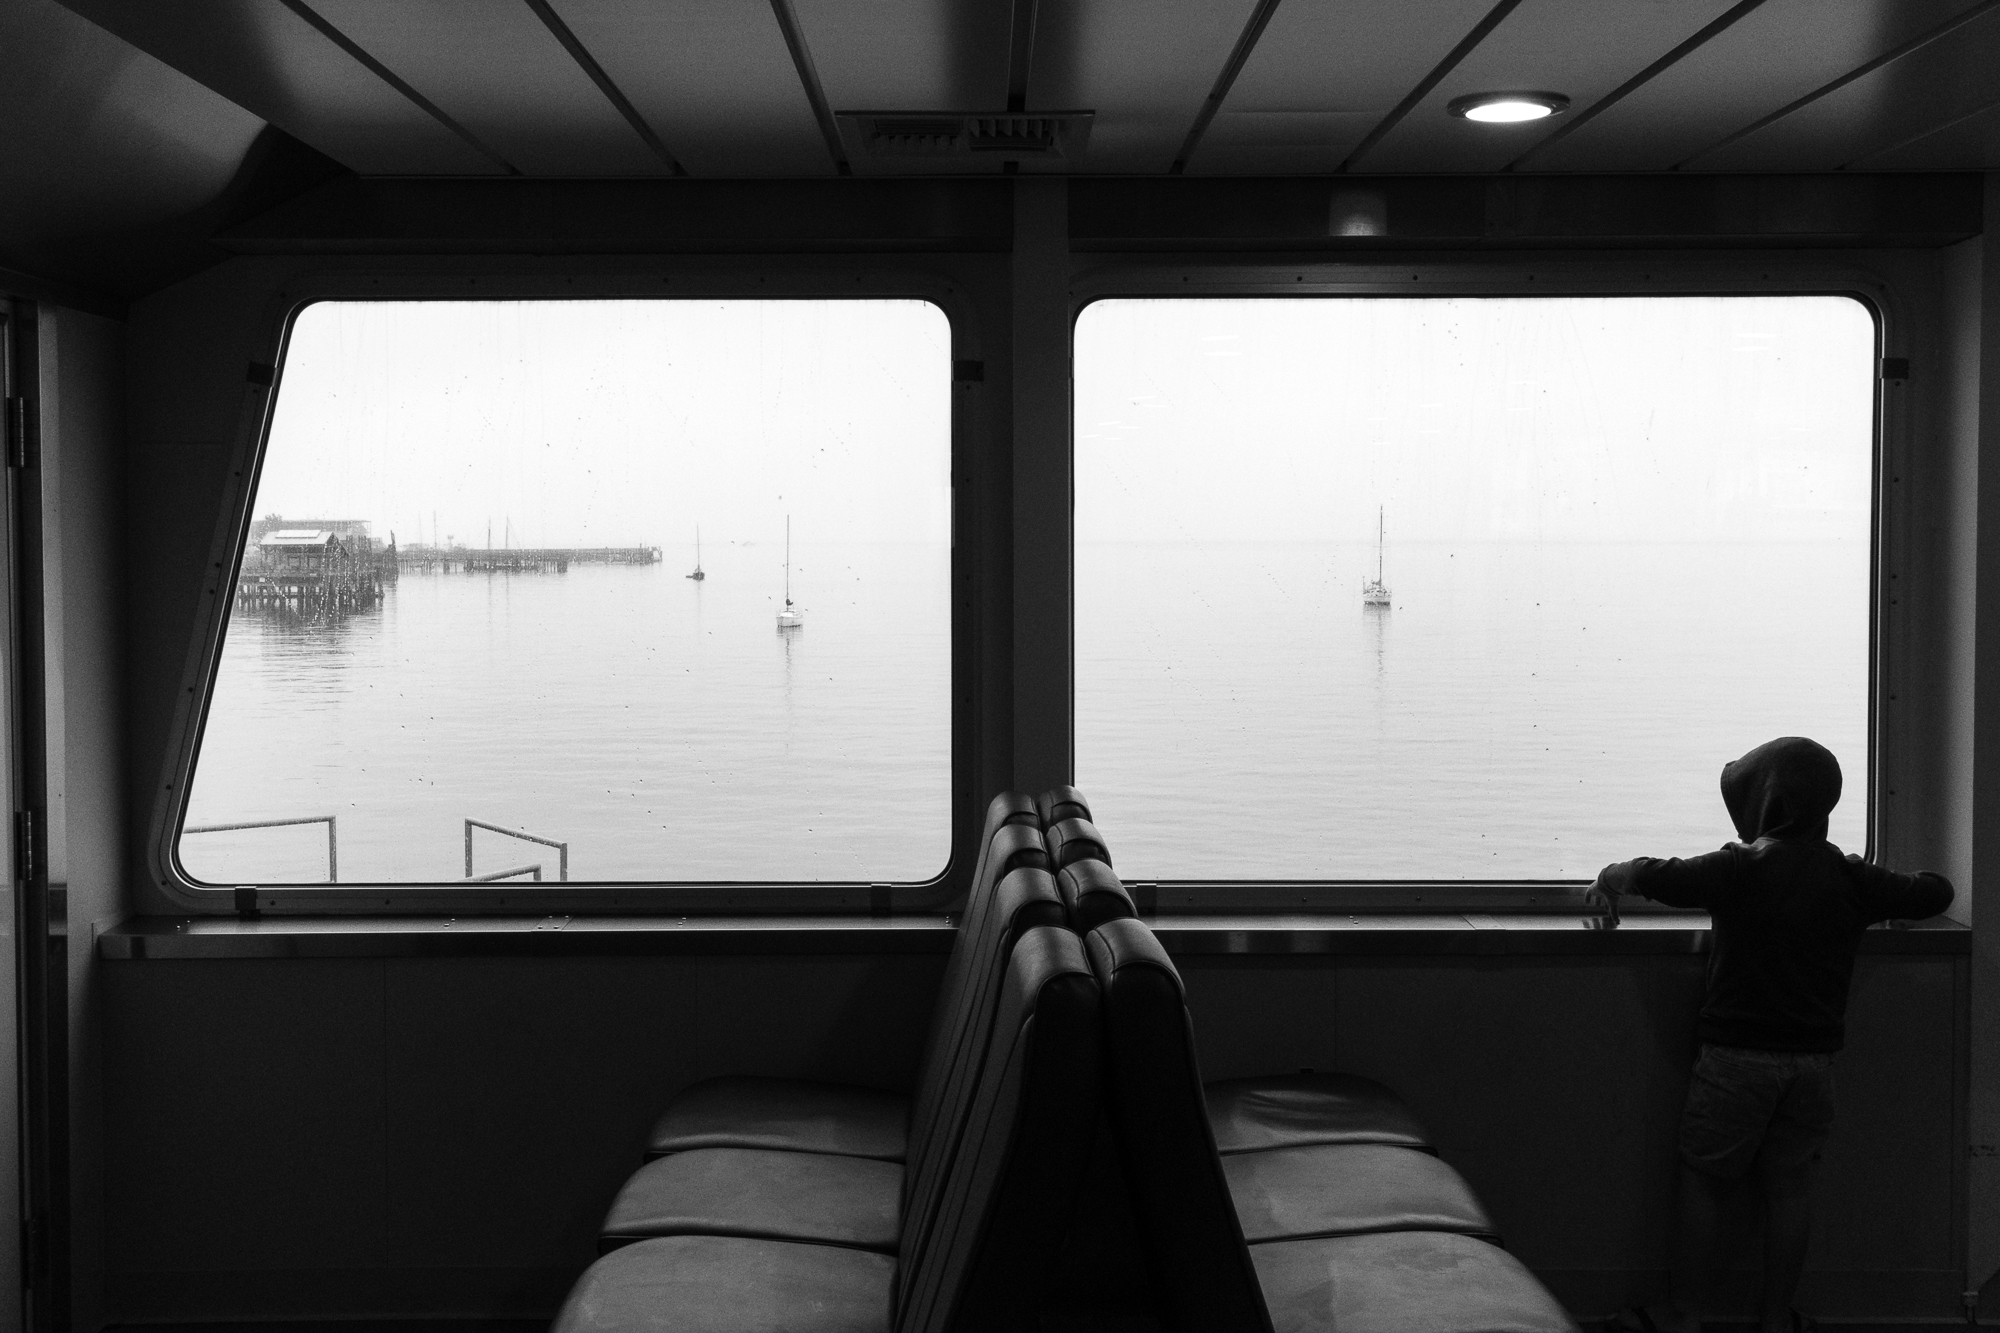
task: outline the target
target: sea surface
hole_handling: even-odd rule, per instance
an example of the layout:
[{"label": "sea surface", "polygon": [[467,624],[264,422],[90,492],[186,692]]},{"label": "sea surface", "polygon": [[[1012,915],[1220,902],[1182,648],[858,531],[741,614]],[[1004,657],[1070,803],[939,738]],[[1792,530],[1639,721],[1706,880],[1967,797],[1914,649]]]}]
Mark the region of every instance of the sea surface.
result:
[{"label": "sea surface", "polygon": [[[1703,852],[1733,836],[1715,785],[1722,762],[1780,733],[1816,736],[1844,760],[1850,785],[1832,832],[1853,851],[1865,845],[1868,587],[1865,545],[1391,544],[1389,608],[1364,608],[1359,590],[1377,555],[1368,543],[1079,544],[1075,610],[1077,774],[1126,878],[1585,878],[1612,858]],[[189,825],[336,815],[341,882],[453,881],[464,877],[467,818],[568,843],[571,880],[924,880],[948,859],[950,766],[948,579],[943,547],[885,544],[800,547],[793,560],[804,629],[778,633],[782,557],[776,545],[707,547],[699,584],[680,566],[571,566],[567,573],[405,574],[378,608],[318,623],[239,612],[232,621],[192,789]],[[208,883],[318,883],[327,877],[324,825],[185,835],[182,865]],[[555,849],[480,830],[475,835],[475,874],[535,864],[556,879]]]},{"label": "sea surface", "polygon": [[1612,859],[1707,852],[1735,836],[1717,791],[1721,764],[1770,737],[1802,733],[1826,743],[1844,763],[1848,787],[1831,835],[1855,852],[1865,847],[1868,581],[1866,544],[1426,543],[1391,543],[1386,572],[1392,606],[1364,607],[1360,585],[1376,571],[1373,543],[1078,546],[1076,776],[1126,878],[1588,878]]},{"label": "sea surface", "polygon": [[[405,573],[377,608],[320,623],[238,612],[232,618],[191,791],[188,825],[335,814],[341,883],[463,879],[466,818],[568,843],[570,880],[692,879],[922,880],[940,871],[950,856],[948,552],[941,546],[881,544],[794,548],[793,595],[807,614],[803,629],[776,630],[783,594],[782,544],[705,545],[703,582],[684,577],[690,562],[634,566],[572,564],[565,573]],[[326,829],[320,825],[182,836],[182,866],[205,883],[326,881]],[[545,882],[558,878],[556,850],[476,830],[475,874],[540,863]]]}]

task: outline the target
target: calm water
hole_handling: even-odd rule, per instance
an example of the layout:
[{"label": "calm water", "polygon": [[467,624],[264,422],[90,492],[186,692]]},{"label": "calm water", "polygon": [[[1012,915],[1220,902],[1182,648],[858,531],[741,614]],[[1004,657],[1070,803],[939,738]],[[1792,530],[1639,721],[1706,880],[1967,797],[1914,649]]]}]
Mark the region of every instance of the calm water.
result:
[{"label": "calm water", "polygon": [[[1851,785],[1833,836],[1859,851],[1865,803],[1866,551],[1852,546],[1396,545],[1389,561],[1393,608],[1364,609],[1358,590],[1373,547],[1304,542],[1078,546],[1076,769],[1126,877],[1581,877],[1617,856],[1705,851],[1732,836],[1715,788],[1721,762],[1778,733],[1813,734],[1842,756]],[[459,879],[466,817],[569,842],[572,879],[924,879],[948,857],[949,723],[946,568],[941,548],[885,545],[799,548],[794,580],[809,623],[795,636],[776,633],[780,551],[767,545],[705,549],[706,583],[687,581],[680,567],[573,567],[564,575],[407,575],[378,609],[315,627],[243,615],[233,623],[196,779],[190,824],[337,814],[342,881]],[[181,852],[188,870],[208,882],[323,880],[325,833],[315,827],[188,836]],[[553,851],[480,832],[476,871],[541,861],[554,879]]]},{"label": "calm water", "polygon": [[[406,574],[378,609],[315,627],[239,614],[233,619],[192,792],[190,825],[333,813],[339,817],[340,880],[454,880],[463,876],[463,820],[469,817],[569,843],[572,880],[666,878],[923,879],[949,858],[949,650],[946,554],[940,546],[794,547],[794,594],[808,614],[804,629],[780,635],[781,545],[705,545],[705,582],[686,580],[683,565],[571,566],[566,574]],[[181,859],[192,875],[210,882],[325,880],[323,827],[186,836]],[[482,873],[538,861],[556,879],[554,850],[479,832],[476,870]]]},{"label": "calm water", "polygon": [[1126,877],[1227,878],[1588,877],[1610,859],[1707,851],[1734,836],[1716,790],[1720,764],[1773,735],[1808,734],[1829,745],[1847,766],[1848,796],[1834,818],[1833,838],[1861,851],[1866,814],[1866,543],[1795,545],[1393,544],[1388,562],[1393,607],[1364,608],[1358,590],[1375,563],[1372,544],[1081,545],[1078,550],[1076,772]]}]

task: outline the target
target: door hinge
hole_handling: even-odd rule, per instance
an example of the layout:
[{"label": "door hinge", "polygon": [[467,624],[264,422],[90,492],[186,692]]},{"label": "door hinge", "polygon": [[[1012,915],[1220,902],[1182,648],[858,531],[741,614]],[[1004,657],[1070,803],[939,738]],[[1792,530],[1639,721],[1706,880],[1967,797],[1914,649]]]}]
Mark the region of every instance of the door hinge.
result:
[{"label": "door hinge", "polygon": [[35,841],[37,834],[37,822],[34,810],[22,810],[15,813],[15,857],[17,881],[24,884],[33,882],[35,868]]},{"label": "door hinge", "polygon": [[28,464],[29,427],[26,396],[12,395],[4,399],[7,467],[25,470]]}]

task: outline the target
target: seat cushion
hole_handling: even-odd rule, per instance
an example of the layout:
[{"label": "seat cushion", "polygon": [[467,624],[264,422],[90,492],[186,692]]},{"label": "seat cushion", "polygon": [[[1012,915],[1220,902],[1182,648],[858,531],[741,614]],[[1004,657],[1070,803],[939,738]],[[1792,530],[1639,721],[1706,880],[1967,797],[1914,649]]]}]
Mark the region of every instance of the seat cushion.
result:
[{"label": "seat cushion", "polygon": [[550,1333],[890,1333],[895,1260],[887,1255],[840,1247],[732,1237],[687,1236],[645,1240],[602,1257],[577,1280]]},{"label": "seat cushion", "polygon": [[894,1252],[900,1236],[900,1201],[904,1172],[901,1164],[858,1157],[757,1149],[709,1148],[674,1154],[648,1163],[630,1178],[615,1200],[601,1232],[601,1250],[649,1237],[690,1234],[743,1236],[839,1245]]},{"label": "seat cushion", "polygon": [[1576,1324],[1526,1267],[1500,1248],[1471,1237],[1443,1232],[1415,1232],[1272,1242],[1249,1247],[1275,1333],[1524,1333],[1578,1333]]},{"label": "seat cushion", "polygon": [[1377,1081],[1342,1073],[1303,1073],[1213,1082],[1205,1087],[1208,1115],[1219,1153],[1224,1154],[1317,1144],[1348,1143],[1377,1143],[1429,1149],[1427,1133],[1392,1090]]},{"label": "seat cushion", "polygon": [[648,1157],[712,1147],[736,1147],[855,1156],[886,1161],[904,1160],[910,1099],[901,1094],[847,1085],[733,1074],[690,1085],[674,1098],[653,1129],[646,1150]]},{"label": "seat cushion", "polygon": [[1054,866],[1059,870],[1085,859],[1103,861],[1108,867],[1113,862],[1107,846],[1097,828],[1087,820],[1075,818],[1059,822],[1045,831],[1046,844]]},{"label": "seat cushion", "polygon": [[1497,1230],[1469,1186],[1455,1170],[1435,1156],[1395,1145],[1320,1145],[1235,1154],[1221,1160],[1246,1242],[1395,1231],[1449,1231],[1497,1239]]}]

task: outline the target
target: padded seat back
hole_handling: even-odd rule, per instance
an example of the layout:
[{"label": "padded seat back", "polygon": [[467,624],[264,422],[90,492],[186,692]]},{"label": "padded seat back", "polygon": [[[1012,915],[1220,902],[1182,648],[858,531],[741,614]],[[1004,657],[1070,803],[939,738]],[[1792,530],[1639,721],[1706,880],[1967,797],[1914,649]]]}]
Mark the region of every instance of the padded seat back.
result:
[{"label": "padded seat back", "polygon": [[1099,984],[1105,1018],[1107,1085],[1112,1124],[1164,1321],[1178,1333],[1271,1333],[1272,1325],[1209,1125],[1191,1027],[1179,974],[1154,935],[1142,922],[1131,918],[1111,921],[1090,932],[1085,945]]},{"label": "padded seat back", "polygon": [[906,1149],[905,1206],[927,1156],[952,1139],[964,1114],[993,1030],[999,994],[1011,956],[1021,936],[1037,926],[1062,926],[1066,916],[1054,878],[1044,869],[1024,868],[1009,872],[987,899],[975,940],[973,923],[968,922],[952,960],[960,965],[958,978],[941,993],[933,1024],[938,1036],[921,1071],[911,1110]]},{"label": "padded seat back", "polygon": [[974,1094],[953,1152],[935,1153],[917,1168],[919,1197],[932,1201],[921,1216],[906,1211],[898,1272],[897,1333],[1035,1329],[1047,1276],[1053,1271],[1078,1187],[1087,1166],[1101,1097],[1103,1031],[1096,983],[1078,937],[1060,926],[1037,926],[1022,935],[1009,960],[989,1043],[979,1066]]},{"label": "padded seat back", "polygon": [[1046,833],[1046,844],[1055,869],[1059,870],[1085,859],[1103,861],[1107,866],[1112,864],[1108,846],[1094,825],[1085,819],[1072,818],[1050,826]]},{"label": "padded seat back", "polygon": [[1035,799],[1041,824],[1046,829],[1071,818],[1092,819],[1088,804],[1080,790],[1074,786],[1065,785],[1050,789]]},{"label": "padded seat back", "polygon": [[1136,910],[1132,899],[1109,865],[1099,860],[1087,859],[1072,863],[1061,871],[1058,883],[1071,928],[1082,936],[1108,921],[1135,916]]}]

